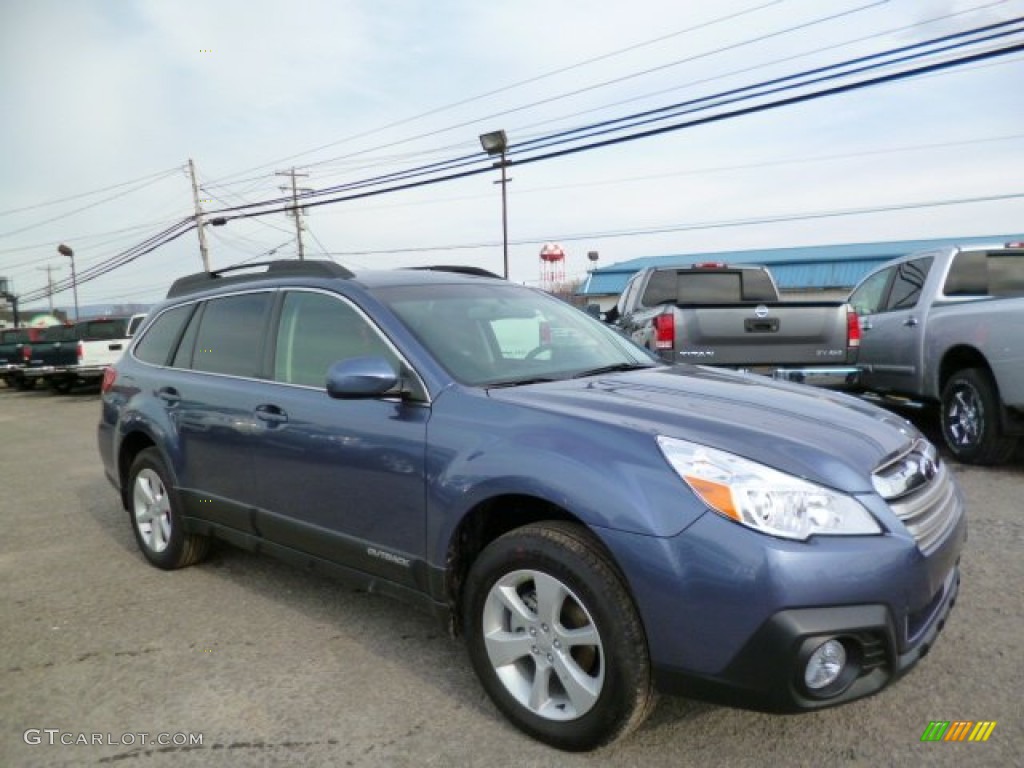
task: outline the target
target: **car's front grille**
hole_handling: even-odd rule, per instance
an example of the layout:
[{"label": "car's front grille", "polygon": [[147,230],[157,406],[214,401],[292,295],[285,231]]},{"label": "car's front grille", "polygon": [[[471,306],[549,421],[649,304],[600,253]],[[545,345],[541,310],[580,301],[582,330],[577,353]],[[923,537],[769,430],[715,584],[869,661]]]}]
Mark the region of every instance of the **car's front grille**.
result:
[{"label": "car's front grille", "polygon": [[948,469],[937,457],[934,447],[924,441],[918,441],[908,452],[878,469],[874,475],[876,489],[886,498],[891,508],[912,535],[923,553],[928,554],[941,542],[949,530],[955,526],[961,514],[962,503]]}]

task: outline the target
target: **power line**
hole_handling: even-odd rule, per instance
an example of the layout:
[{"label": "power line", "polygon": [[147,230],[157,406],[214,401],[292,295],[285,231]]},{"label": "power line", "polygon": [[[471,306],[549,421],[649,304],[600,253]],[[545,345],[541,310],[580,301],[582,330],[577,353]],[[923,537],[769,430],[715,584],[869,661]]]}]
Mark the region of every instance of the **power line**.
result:
[{"label": "power line", "polygon": [[[887,205],[778,215],[688,224],[659,225],[650,227],[580,233],[548,233],[538,236],[509,240],[512,245],[529,245],[551,241],[565,242],[664,234],[687,231],[694,231],[822,219],[892,212],[897,211],[982,203],[1024,198],[1024,192],[1011,192],[1006,194],[892,204]],[[501,245],[500,240],[471,243],[458,243],[430,246],[329,252],[329,255],[342,257],[376,255],[394,255],[408,253],[494,248]]]},{"label": "power line", "polygon": [[180,168],[175,167],[146,176],[97,189],[65,197],[42,202],[18,208],[8,209],[0,212],[0,217],[24,212],[98,194],[111,190],[149,180],[161,178],[176,173]]},{"label": "power line", "polygon": [[[636,132],[544,152],[528,157],[508,160],[510,166],[527,164],[592,150],[720,121],[880,85],[943,70],[1024,50],[1024,44],[1017,44],[949,59],[871,78],[838,85],[733,110],[644,129]],[[462,170],[456,169],[481,163],[478,153],[409,170],[402,173],[390,174],[324,189],[305,196],[304,207],[313,207],[430,185],[490,172],[490,165]],[[275,207],[262,211],[252,209],[277,205],[285,200],[280,198],[244,206],[237,206],[213,212],[217,214],[234,213],[224,217],[227,221],[277,213],[287,209]],[[620,118],[615,122],[638,121],[626,127],[642,125],[638,120],[656,112],[667,112],[657,120],[663,121],[679,116],[667,110],[693,106],[691,102],[683,103]],[[319,198],[347,190],[365,189],[386,182],[392,185],[384,188],[323,199]],[[583,139],[622,129],[595,131],[596,125],[575,129],[576,133],[591,131]],[[571,141],[564,131],[549,138],[549,145]],[[405,183],[395,182],[437,172],[447,172],[442,175]],[[805,87],[806,83],[792,83],[770,91],[779,92]],[[863,67],[858,71],[867,71],[893,64],[887,61]],[[830,65],[834,68],[847,67],[866,58],[861,57],[855,60]],[[757,93],[731,99],[737,101],[762,97],[767,93]],[[509,150],[512,156],[527,150],[516,145]],[[957,34],[962,37],[977,34],[978,29]],[[931,46],[936,41],[927,41],[910,47]],[[831,78],[848,77],[851,72],[840,72]],[[910,58],[925,57],[933,52],[921,52]],[[722,106],[731,102],[725,101],[711,106]],[[946,42],[950,35],[935,40]],[[812,82],[832,79],[825,76]],[[817,68],[809,73],[819,72],[822,68]],[[786,79],[803,76],[794,74]]]},{"label": "power line", "polygon": [[[689,128],[790,105],[888,83],[1007,55],[1024,49],[1024,44],[1018,43],[903,70],[868,79],[864,79],[730,111],[659,126],[627,134],[537,154],[512,161],[513,165],[537,162]],[[303,207],[313,207],[431,185],[492,171],[489,165],[371,190],[325,199],[306,200]],[[188,231],[192,226],[179,231],[169,230],[110,260],[87,275],[88,279],[93,279],[145,254]],[[257,211],[240,212],[222,218],[230,220],[267,215],[287,210],[288,206]],[[267,201],[251,206],[237,206],[234,211],[256,207],[272,205],[278,201]],[[319,191],[313,195],[333,194],[337,189]],[[961,35],[977,34],[978,30],[971,30]],[[875,66],[891,66],[892,62],[884,62]],[[374,179],[355,183],[369,185]],[[833,67],[848,66],[849,62],[843,62]],[[779,90],[787,90],[795,86],[791,85]],[[189,224],[188,219],[179,226]],[[849,76],[849,71],[840,76]]]},{"label": "power line", "polygon": [[36,223],[5,232],[0,234],[0,238],[8,237],[63,219],[113,200],[118,199],[148,187],[168,177],[172,173],[178,170],[173,171],[129,189],[67,212],[45,219]]},{"label": "power line", "polygon": [[459,107],[477,101],[558,75],[586,65],[611,58],[637,49],[709,27],[726,21],[730,21],[779,3],[782,0],[773,0],[754,7],[648,40],[536,76],[449,104],[329,143],[266,163],[248,168],[216,180],[221,181],[258,169],[274,167],[290,161],[325,149],[372,135]]}]

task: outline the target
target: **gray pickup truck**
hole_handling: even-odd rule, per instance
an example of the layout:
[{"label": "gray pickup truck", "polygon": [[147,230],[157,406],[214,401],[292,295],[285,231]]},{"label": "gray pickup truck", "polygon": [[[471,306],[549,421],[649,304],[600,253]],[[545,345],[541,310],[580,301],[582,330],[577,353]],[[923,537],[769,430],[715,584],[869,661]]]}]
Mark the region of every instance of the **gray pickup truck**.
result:
[{"label": "gray pickup truck", "polygon": [[750,370],[789,380],[839,388],[855,381],[860,330],[856,316],[847,303],[824,301],[781,301],[776,285],[766,267],[713,263],[679,267],[644,268],[630,279],[618,303],[605,319],[665,362],[682,362]]},{"label": "gray pickup truck", "polygon": [[863,279],[849,298],[861,319],[862,336],[859,386],[869,392],[940,403],[943,438],[954,456],[965,463],[994,464],[1009,460],[1024,429],[1024,242],[990,247],[951,248],[911,254],[883,265]]}]

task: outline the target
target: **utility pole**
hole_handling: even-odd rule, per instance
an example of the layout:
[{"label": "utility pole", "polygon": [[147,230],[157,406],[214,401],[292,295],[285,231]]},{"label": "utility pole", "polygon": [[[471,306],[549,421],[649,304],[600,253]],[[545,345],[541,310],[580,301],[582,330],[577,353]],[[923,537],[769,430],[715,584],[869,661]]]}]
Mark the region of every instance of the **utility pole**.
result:
[{"label": "utility pole", "polygon": [[[294,217],[295,221],[297,241],[298,255],[299,260],[304,260],[304,246],[302,238],[302,225],[301,218],[302,212],[298,204],[298,192],[309,192],[313,190],[306,188],[298,188],[296,182],[296,177],[300,176],[304,177],[308,177],[309,173],[300,173],[293,167],[288,171],[276,172],[275,175],[291,177],[291,188],[293,204],[290,214]],[[283,191],[288,191],[288,187],[278,187]]]},{"label": "utility pole", "polygon": [[205,234],[205,228],[199,194],[199,190],[193,160],[189,157],[188,165],[191,181],[195,211],[195,216],[200,248],[200,252],[204,270],[209,273],[210,267],[208,247]]},{"label": "utility pole", "polygon": [[57,268],[50,264],[48,264],[44,267],[37,267],[36,269],[40,271],[47,271],[48,294],[49,310],[50,315],[53,315],[54,308],[53,303],[53,286],[52,271]]}]

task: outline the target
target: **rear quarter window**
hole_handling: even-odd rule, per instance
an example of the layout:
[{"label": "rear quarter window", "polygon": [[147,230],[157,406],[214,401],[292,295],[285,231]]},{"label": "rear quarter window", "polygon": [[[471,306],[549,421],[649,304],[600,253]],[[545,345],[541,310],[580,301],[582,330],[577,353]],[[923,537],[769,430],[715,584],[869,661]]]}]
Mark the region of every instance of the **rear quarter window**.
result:
[{"label": "rear quarter window", "polygon": [[192,304],[170,309],[164,312],[155,320],[135,347],[134,353],[137,358],[145,362],[157,365],[166,365],[173,351],[193,308]]}]

